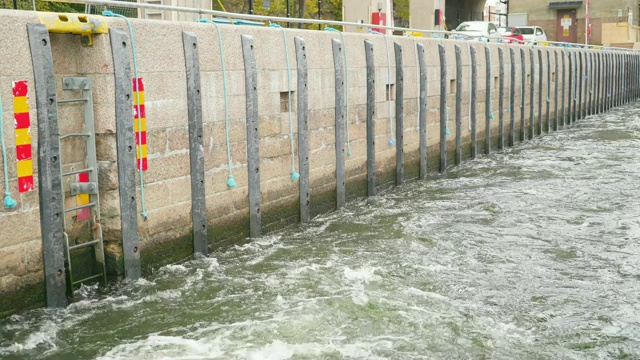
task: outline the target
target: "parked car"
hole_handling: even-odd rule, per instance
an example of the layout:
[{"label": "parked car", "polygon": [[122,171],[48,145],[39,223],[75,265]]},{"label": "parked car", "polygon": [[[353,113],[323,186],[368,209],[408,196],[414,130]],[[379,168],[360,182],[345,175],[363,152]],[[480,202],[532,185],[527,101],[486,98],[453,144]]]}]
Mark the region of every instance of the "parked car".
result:
[{"label": "parked car", "polygon": [[548,40],[546,34],[542,28],[538,26],[520,26],[522,27],[517,27],[523,35],[525,43],[531,43],[544,42]]},{"label": "parked car", "polygon": [[508,44],[524,44],[524,37],[520,30],[515,27],[499,27],[498,30],[502,37],[503,41]]},{"label": "parked car", "polygon": [[462,23],[454,30],[452,32],[460,33],[462,35],[453,35],[453,38],[461,39],[474,38],[480,38],[480,40],[497,42],[501,37],[496,26],[492,22],[476,21],[467,21]]}]

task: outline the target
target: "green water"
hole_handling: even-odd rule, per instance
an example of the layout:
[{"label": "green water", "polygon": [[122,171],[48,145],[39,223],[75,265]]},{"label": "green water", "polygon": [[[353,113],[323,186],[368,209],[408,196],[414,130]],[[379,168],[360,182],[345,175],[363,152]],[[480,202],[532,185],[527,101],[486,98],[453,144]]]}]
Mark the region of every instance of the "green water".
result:
[{"label": "green water", "polygon": [[152,277],[133,283],[120,283],[107,290],[83,288],[77,301],[63,311],[35,310],[0,320],[0,359],[588,359],[640,359],[640,202],[640,105],[633,105],[582,120],[570,128],[450,169],[447,175],[389,190],[376,197],[352,202],[344,210],[314,219],[308,226],[293,228],[209,257],[163,268]]}]

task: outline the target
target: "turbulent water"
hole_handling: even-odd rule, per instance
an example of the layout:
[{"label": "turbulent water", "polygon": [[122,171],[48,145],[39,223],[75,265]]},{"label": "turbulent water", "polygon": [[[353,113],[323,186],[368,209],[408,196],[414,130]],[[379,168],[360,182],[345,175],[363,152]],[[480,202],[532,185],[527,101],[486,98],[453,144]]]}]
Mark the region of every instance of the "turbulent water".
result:
[{"label": "turbulent water", "polygon": [[63,311],[33,310],[0,321],[0,359],[499,359],[640,359],[640,185],[640,103],[582,120],[573,127],[451,169],[448,174],[388,191],[376,197],[352,202],[343,210],[319,217],[307,226],[290,229],[213,256],[163,268],[152,277],[133,283],[121,283],[106,291],[88,287],[81,289],[80,299]]}]

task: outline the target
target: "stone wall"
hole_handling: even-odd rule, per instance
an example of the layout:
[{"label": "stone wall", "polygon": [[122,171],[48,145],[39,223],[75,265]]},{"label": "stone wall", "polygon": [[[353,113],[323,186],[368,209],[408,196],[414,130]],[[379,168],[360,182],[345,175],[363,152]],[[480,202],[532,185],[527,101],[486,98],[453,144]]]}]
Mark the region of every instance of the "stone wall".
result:
[{"label": "stone wall", "polygon": [[[222,70],[216,26],[210,24],[167,22],[133,19],[139,76],[144,79],[147,117],[148,169],[143,175],[147,219],[138,218],[143,270],[190,257],[193,252],[185,58],[182,40],[183,31],[194,32],[198,37],[202,92],[206,199],[210,249],[223,251],[227,245],[246,240],[249,233],[244,71],[240,35],[247,34],[254,37],[257,63],[263,230],[269,232],[298,222],[298,181],[291,181],[291,150],[287,94],[288,80],[282,29],[262,27],[221,26],[228,86],[229,136],[233,173],[237,186],[230,189],[226,184],[228,177]],[[516,139],[520,125],[521,95],[525,84],[525,121],[529,122],[529,85],[532,80],[529,47],[525,47],[526,84],[521,81],[520,47],[515,47],[516,86],[510,87],[508,45],[460,42],[428,38],[388,37],[388,45],[382,35],[345,33],[348,60],[348,121],[351,155],[346,159],[347,199],[367,195],[366,88],[367,78],[364,41],[369,39],[374,45],[376,95],[375,118],[377,187],[391,187],[395,179],[396,148],[387,144],[396,132],[388,117],[395,112],[395,66],[393,42],[401,44],[403,49],[405,174],[408,180],[417,178],[419,157],[417,43],[425,44],[427,58],[427,138],[430,172],[438,171],[440,132],[440,67],[438,45],[445,45],[447,58],[448,124],[451,133],[446,139],[452,165],[455,141],[455,90],[462,85],[462,121],[463,159],[470,156],[469,105],[470,95],[468,46],[476,47],[478,53],[476,103],[479,154],[484,152],[486,85],[485,46],[491,48],[492,90],[492,148],[496,150],[499,115],[499,77],[498,47],[505,49],[505,106],[503,110],[505,132],[509,130],[508,91],[515,91]],[[25,24],[38,22],[37,16],[31,12],[0,11],[0,15],[7,20],[0,30],[0,91],[4,107],[2,115],[8,154],[9,188],[19,206],[10,210],[0,210],[0,314],[44,303],[44,283],[40,229],[38,190],[23,194],[17,193],[13,120],[11,101],[11,81],[28,80],[32,90],[30,98],[35,174],[37,170],[37,142],[36,103],[31,58]],[[113,65],[109,34],[95,35],[93,47],[81,47],[79,35],[50,34],[59,99],[74,97],[60,89],[63,76],[84,76],[92,79],[99,168],[100,205],[110,274],[122,274],[122,245],[118,188]],[[336,183],[334,70],[331,40],[340,38],[340,34],[323,31],[286,30],[291,71],[293,134],[296,141],[296,64],[293,38],[302,37],[306,42],[308,65],[311,208],[314,215],[336,209]],[[536,102],[549,97],[552,119],[554,114],[556,79],[560,87],[568,85],[559,75],[567,73],[568,63],[555,74],[555,57],[551,56],[551,94],[546,94],[546,53],[565,50],[541,47],[544,56],[543,95],[536,94]],[[84,165],[84,146],[78,142],[62,142],[63,170],[77,169]],[[62,133],[82,130],[81,108],[61,104],[59,121]],[[74,222],[74,213],[67,216],[67,231],[72,242],[85,242],[89,235],[88,227]],[[462,49],[463,84],[456,84],[455,45]],[[123,19],[106,20],[111,28],[128,29]],[[64,182],[67,206],[73,206],[75,199],[68,192],[71,180]],[[565,93],[566,107],[571,98]],[[539,80],[537,64],[534,77]],[[391,101],[386,98],[390,89]]]}]

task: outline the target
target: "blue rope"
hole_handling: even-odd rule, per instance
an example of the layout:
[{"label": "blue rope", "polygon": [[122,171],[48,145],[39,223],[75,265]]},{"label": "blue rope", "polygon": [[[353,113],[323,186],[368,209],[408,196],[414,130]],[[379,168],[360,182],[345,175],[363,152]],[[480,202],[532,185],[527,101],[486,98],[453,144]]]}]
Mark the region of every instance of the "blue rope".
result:
[{"label": "blue rope", "polygon": [[226,183],[227,187],[235,187],[236,185],[232,172],[232,162],[230,146],[229,133],[229,116],[228,93],[228,88],[226,75],[225,60],[222,38],[220,30],[219,25],[212,21],[210,22],[216,27],[218,39],[220,56],[221,58],[221,63],[223,82],[223,90],[225,109],[225,127],[226,145],[227,151],[228,173],[229,171],[228,179]]},{"label": "blue rope", "polygon": [[[134,70],[135,87],[137,104],[136,106],[137,114],[141,114],[140,109],[140,97],[138,89],[138,72],[136,51],[133,28],[129,19],[125,16],[108,11],[103,11],[102,14],[104,16],[121,18],[125,20],[128,26],[130,35]],[[145,204],[144,179],[144,172],[142,169],[142,146],[140,146],[139,155],[140,158],[139,163],[140,188],[141,194],[141,214],[145,221],[147,220],[147,214]],[[138,122],[138,134],[142,133],[142,122],[140,118]]]},{"label": "blue rope", "polygon": [[276,23],[270,23],[270,27],[276,28],[280,28],[282,30],[284,42],[285,53],[287,69],[288,91],[288,104],[289,126],[290,134],[289,132],[290,139],[292,159],[291,181],[294,181],[298,179],[300,175],[295,168],[295,153],[294,149],[293,126],[292,114],[291,91],[291,85],[290,64],[289,60],[288,47],[286,35],[286,30]]},{"label": "blue rope", "polygon": [[3,117],[2,99],[0,97],[0,139],[2,151],[4,175],[5,189],[4,207],[7,209],[11,209],[16,207],[17,203],[11,196],[9,188],[9,181],[7,163],[6,147],[4,133],[4,122],[2,121]]},{"label": "blue rope", "polygon": [[343,33],[336,29],[327,26],[324,30],[332,32],[337,32],[340,34],[342,41],[345,66],[345,96],[346,118],[346,123],[345,123],[347,138],[347,156],[351,156],[350,138],[349,121],[349,85],[348,80],[349,78],[347,54],[346,52],[347,48]]}]

